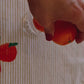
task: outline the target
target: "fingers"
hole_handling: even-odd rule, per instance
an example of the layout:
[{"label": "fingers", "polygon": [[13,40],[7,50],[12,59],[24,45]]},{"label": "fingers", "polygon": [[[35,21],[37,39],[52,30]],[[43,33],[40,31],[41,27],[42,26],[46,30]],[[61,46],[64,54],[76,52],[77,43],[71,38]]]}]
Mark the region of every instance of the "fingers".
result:
[{"label": "fingers", "polygon": [[78,31],[79,30],[78,34],[76,38],[76,42],[78,43],[82,43],[80,42],[84,41],[84,12],[81,12],[81,13],[80,17],[77,17],[77,21],[74,22],[77,27]]},{"label": "fingers", "polygon": [[54,35],[55,28],[54,27],[54,22],[47,16],[49,15],[45,15],[43,18],[39,19],[39,23],[44,27],[45,36],[47,41],[51,41]]},{"label": "fingers", "polygon": [[[77,36],[75,40],[77,43],[82,43],[80,42],[84,41],[84,0],[78,0],[79,5],[77,9],[80,11],[76,13],[76,16],[75,14],[76,19],[72,20],[74,21],[73,24],[74,22],[77,27],[78,31],[78,32]],[[77,15],[77,13],[78,13],[78,14]]]},{"label": "fingers", "polygon": [[[84,32],[84,8],[83,10],[84,6],[84,1],[82,0],[77,0],[78,2],[79,3],[73,6],[74,8],[73,12],[74,14],[73,13],[74,17],[72,19],[73,21],[72,22],[76,25],[80,32]],[[83,3],[82,4],[82,2],[83,2]]]},{"label": "fingers", "polygon": [[78,43],[81,43],[84,39],[84,33],[79,32],[76,38],[76,42]]},{"label": "fingers", "polygon": [[74,22],[80,32],[84,32],[84,13],[83,12],[80,16],[80,18],[76,19],[78,20]]},{"label": "fingers", "polygon": [[[48,13],[48,14],[47,13],[42,14],[42,15],[40,14],[40,17],[38,17],[36,18],[40,25],[42,25],[44,27],[45,37],[47,41],[51,41],[54,35],[55,27],[54,27],[54,19],[51,18],[52,17],[52,11],[51,14]],[[42,16],[42,17],[41,17]]]},{"label": "fingers", "polygon": [[49,18],[50,17],[47,18],[46,14],[44,17],[39,19],[40,18],[35,19],[39,22],[40,25],[44,27],[45,37],[47,41],[51,41],[54,35],[55,28],[54,25],[54,21]]},{"label": "fingers", "polygon": [[84,41],[84,15],[81,15],[79,19],[78,20],[80,21],[74,21],[76,22],[75,26],[76,24],[78,31],[78,36],[77,34],[76,41],[78,43],[82,43],[80,42]]},{"label": "fingers", "polygon": [[54,25],[52,22],[51,24],[49,24],[46,28],[45,26],[45,30],[44,28],[45,32],[46,40],[51,41],[54,35],[54,30],[55,32],[54,28],[55,30]]},{"label": "fingers", "polygon": [[78,0],[79,5],[84,9],[84,0]]}]

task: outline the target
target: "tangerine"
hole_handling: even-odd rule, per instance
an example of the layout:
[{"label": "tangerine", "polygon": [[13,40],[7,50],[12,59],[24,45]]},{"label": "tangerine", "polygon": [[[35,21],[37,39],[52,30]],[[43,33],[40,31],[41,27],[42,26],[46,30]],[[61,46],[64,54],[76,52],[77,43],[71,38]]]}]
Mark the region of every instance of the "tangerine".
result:
[{"label": "tangerine", "polygon": [[61,45],[65,45],[70,43],[74,41],[76,37],[77,33],[76,26],[75,25],[70,23],[71,22],[60,21],[56,21],[55,24],[55,30],[53,40],[52,38],[53,42],[54,42]]}]

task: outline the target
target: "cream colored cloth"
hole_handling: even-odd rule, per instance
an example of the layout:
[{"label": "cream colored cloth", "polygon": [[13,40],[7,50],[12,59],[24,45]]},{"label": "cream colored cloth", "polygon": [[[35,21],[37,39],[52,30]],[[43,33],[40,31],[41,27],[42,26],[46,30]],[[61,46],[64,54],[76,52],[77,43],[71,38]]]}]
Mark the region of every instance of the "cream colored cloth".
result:
[{"label": "cream colored cloth", "polygon": [[[78,45],[74,42],[66,46],[60,46],[52,42],[47,42],[43,33],[41,33],[34,29],[33,23],[32,22],[32,18],[28,9],[28,4],[26,0],[0,0],[0,19],[1,37],[1,44],[8,42],[18,42],[17,50],[18,52],[15,61],[11,62],[12,63],[1,62],[2,67],[1,78],[1,82],[0,84],[84,84],[84,43],[82,43]],[[28,20],[26,23],[26,19]],[[26,15],[27,17],[27,18],[25,17]],[[27,24],[28,21],[28,26]]]}]

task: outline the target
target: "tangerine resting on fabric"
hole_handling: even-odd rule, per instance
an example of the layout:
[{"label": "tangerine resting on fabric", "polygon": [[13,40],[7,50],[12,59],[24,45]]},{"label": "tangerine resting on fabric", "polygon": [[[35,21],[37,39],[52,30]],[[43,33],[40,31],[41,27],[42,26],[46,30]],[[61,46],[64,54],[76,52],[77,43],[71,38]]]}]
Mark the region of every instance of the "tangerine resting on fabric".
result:
[{"label": "tangerine resting on fabric", "polygon": [[17,51],[16,47],[17,43],[6,43],[2,45],[0,45],[0,60],[5,62],[9,62],[13,61],[16,57],[17,53]]},{"label": "tangerine resting on fabric", "polygon": [[[70,43],[74,41],[77,35],[77,30],[75,25],[69,22],[59,20],[55,22],[54,25],[55,29],[54,36],[52,39],[54,43],[55,42],[57,44],[61,45],[65,45]],[[37,22],[34,18],[33,21],[35,28],[39,30],[40,31],[44,32],[44,27],[39,25],[38,20]]]}]

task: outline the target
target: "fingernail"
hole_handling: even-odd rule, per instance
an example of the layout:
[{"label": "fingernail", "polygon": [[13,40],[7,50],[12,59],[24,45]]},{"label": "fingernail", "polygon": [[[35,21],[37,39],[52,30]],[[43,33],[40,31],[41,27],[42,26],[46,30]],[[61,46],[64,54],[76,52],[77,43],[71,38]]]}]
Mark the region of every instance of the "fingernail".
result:
[{"label": "fingernail", "polygon": [[47,41],[51,41],[52,39],[52,35],[47,33],[45,33],[46,39]]}]

